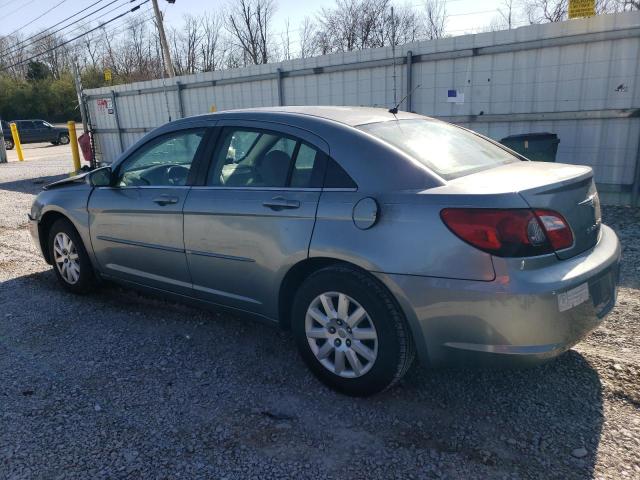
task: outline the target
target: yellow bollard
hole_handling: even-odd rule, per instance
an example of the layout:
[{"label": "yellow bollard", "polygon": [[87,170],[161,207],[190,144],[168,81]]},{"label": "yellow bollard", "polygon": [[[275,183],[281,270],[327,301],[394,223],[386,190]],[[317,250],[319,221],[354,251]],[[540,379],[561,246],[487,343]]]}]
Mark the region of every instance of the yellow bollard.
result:
[{"label": "yellow bollard", "polygon": [[74,170],[71,175],[77,174],[80,170],[81,167],[80,162],[80,157],[76,130],[74,121],[68,121],[67,125],[68,125],[70,143],[71,147],[72,155]]},{"label": "yellow bollard", "polygon": [[213,113],[217,111],[216,105],[214,104],[212,104],[210,108],[210,112]]},{"label": "yellow bollard", "polygon": [[19,161],[24,161],[24,158],[18,131],[15,123],[11,123],[10,126],[12,136],[16,150]]}]

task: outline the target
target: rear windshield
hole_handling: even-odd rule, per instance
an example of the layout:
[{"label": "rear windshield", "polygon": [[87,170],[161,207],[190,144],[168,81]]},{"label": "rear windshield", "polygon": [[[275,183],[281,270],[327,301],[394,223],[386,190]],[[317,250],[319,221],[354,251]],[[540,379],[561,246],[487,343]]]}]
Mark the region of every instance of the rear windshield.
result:
[{"label": "rear windshield", "polygon": [[506,164],[521,161],[517,157],[484,139],[465,130],[440,121],[425,119],[412,119],[365,124],[356,127],[398,148],[423,164],[445,179],[448,180]]}]

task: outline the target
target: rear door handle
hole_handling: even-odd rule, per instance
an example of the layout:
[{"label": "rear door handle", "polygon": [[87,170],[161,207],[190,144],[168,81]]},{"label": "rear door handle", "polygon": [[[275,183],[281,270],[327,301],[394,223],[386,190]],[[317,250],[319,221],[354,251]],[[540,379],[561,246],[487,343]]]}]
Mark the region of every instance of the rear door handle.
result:
[{"label": "rear door handle", "polygon": [[177,204],[179,200],[179,198],[175,196],[165,195],[160,195],[160,196],[153,199],[153,202],[159,205],[163,206],[171,204]]},{"label": "rear door handle", "polygon": [[283,197],[275,197],[270,200],[263,202],[263,206],[270,208],[273,210],[292,209],[296,209],[300,207],[300,202],[296,200],[289,200]]}]

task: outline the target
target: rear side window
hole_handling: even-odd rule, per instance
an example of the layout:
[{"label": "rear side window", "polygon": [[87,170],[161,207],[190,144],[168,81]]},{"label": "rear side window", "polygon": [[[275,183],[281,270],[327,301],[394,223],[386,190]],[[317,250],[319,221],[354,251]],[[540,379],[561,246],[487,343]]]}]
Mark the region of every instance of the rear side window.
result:
[{"label": "rear side window", "polygon": [[358,128],[398,148],[447,180],[506,164],[520,161],[520,159],[488,141],[468,131],[440,121],[424,119],[381,122],[361,125]]},{"label": "rear side window", "polygon": [[355,182],[335,160],[329,158],[327,164],[324,183],[324,188],[336,188],[357,189],[357,186]]},{"label": "rear side window", "polygon": [[227,127],[223,131],[208,176],[208,185],[231,187],[254,188],[305,188],[321,186],[321,178],[318,178],[322,165],[322,155],[318,150],[299,139],[280,132],[252,129]]}]

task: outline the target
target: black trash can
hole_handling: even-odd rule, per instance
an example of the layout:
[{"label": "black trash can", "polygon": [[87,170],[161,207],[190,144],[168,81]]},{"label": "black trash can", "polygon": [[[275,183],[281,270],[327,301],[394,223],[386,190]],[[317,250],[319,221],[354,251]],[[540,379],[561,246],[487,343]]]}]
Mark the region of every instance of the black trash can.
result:
[{"label": "black trash can", "polygon": [[555,133],[531,133],[529,134],[522,134],[509,136],[500,140],[500,143],[517,152],[529,159],[534,161],[555,162],[558,145],[560,141]]}]

